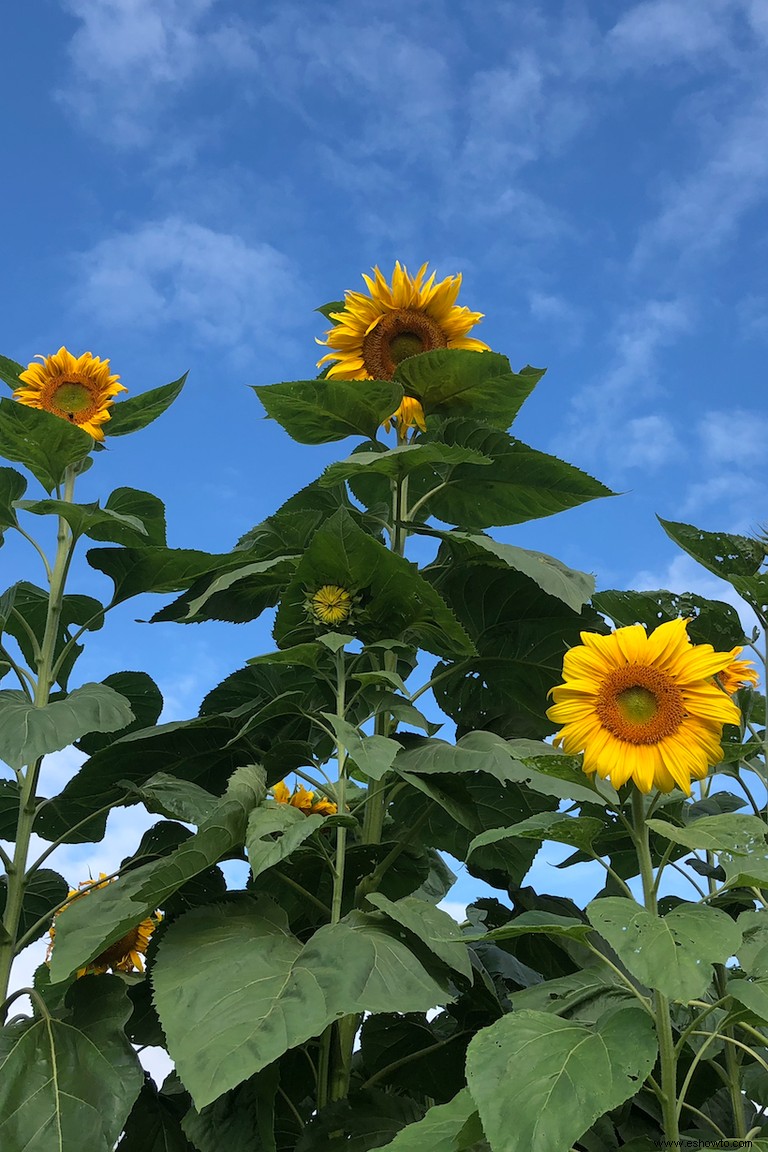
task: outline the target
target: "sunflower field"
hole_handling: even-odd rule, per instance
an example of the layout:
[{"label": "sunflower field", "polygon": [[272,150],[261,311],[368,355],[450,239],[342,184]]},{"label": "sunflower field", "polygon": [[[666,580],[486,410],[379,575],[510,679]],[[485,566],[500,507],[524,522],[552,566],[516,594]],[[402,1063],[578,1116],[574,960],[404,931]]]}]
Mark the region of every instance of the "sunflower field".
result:
[{"label": "sunflower field", "polygon": [[[328,324],[317,378],[254,387],[274,432],[308,447],[341,443],[340,457],[223,554],[167,547],[164,505],[152,492],[121,486],[98,502],[78,503],[78,480],[112,438],[140,432],[180,396],[185,379],[128,398],[107,360],[62,349],[27,366],[0,357],[0,374],[11,391],[0,403],[0,533],[21,535],[30,571],[4,572],[0,600],[0,1006],[0,1152],[612,1152],[674,1147],[768,1147],[768,805],[764,694],[768,605],[767,541],[663,520],[660,527],[684,552],[731,585],[744,606],[656,589],[596,591],[595,577],[546,554],[495,540],[492,533],[614,495],[601,481],[515,437],[513,423],[544,369],[518,366],[476,337],[481,314],[457,303],[462,278],[413,275],[401,264],[319,309]],[[163,698],[145,671],[118,669],[99,683],[79,680],[76,661],[115,608],[146,592],[160,596],[153,622],[244,625],[272,611],[274,645],[210,687],[196,717],[158,724]],[[140,805],[154,820],[116,872],[66,878],[52,867],[59,846],[101,842],[111,810]],[[554,846],[564,871],[588,862],[602,869],[603,887],[587,904],[534,889],[528,874],[541,846]],[[40,794],[44,757],[72,746],[86,758],[55,796]],[[461,867],[480,890],[460,923],[444,906]],[[13,962],[35,941],[46,945],[31,983],[15,980]],[[81,558],[111,587],[103,602],[76,587]],[[142,1068],[144,1049],[164,1049],[170,1070],[161,1085]]]}]

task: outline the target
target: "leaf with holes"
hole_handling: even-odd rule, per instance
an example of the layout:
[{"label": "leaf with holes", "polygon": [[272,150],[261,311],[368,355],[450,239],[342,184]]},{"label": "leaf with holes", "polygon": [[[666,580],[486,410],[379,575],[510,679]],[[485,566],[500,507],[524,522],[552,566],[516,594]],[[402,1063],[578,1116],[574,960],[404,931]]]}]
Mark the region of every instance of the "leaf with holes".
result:
[{"label": "leaf with holes", "polygon": [[742,937],[740,929],[726,913],[717,909],[693,905],[680,905],[662,917],[652,915],[632,900],[621,897],[608,897],[591,901],[586,910],[588,918],[595,929],[615,950],[627,969],[637,980],[675,1000],[687,1000],[703,995],[711,980],[711,964],[724,964],[737,951]]},{"label": "leaf with holes", "polygon": [[470,1092],[477,1106],[485,1133],[494,1152],[567,1152],[597,1119],[634,1096],[652,1070],[658,1052],[652,1019],[637,1007],[624,1007],[605,1015],[594,1029],[541,1012],[523,1010],[510,1013],[476,1035],[467,1052],[467,1077]]}]

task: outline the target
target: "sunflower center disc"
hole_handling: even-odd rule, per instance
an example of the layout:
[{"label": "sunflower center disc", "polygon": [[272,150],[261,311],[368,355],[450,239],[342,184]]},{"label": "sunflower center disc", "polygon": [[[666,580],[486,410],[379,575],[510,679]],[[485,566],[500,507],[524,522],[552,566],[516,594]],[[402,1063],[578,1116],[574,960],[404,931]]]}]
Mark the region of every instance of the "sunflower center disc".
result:
[{"label": "sunflower center disc", "polygon": [[56,389],[55,402],[58,408],[63,412],[69,415],[79,414],[91,406],[92,398],[89,389],[81,383],[72,381],[65,381]]},{"label": "sunflower center disc", "polygon": [[415,309],[399,309],[383,316],[377,325],[363,338],[363,357],[365,368],[373,379],[391,379],[398,364],[409,357],[437,348],[447,347],[447,338],[438,324],[424,313]]},{"label": "sunflower center disc", "polygon": [[613,670],[606,678],[597,697],[596,710],[603,725],[616,737],[629,743],[644,745],[655,744],[678,730],[685,716],[684,702],[681,690],[669,675],[652,666],[630,664]]},{"label": "sunflower center disc", "polygon": [[119,940],[110,946],[93,961],[93,965],[112,967],[131,952],[136,947],[138,940],[138,928],[134,928]]},{"label": "sunflower center disc", "polygon": [[624,714],[627,721],[631,723],[644,723],[652,719],[658,713],[658,704],[655,695],[647,689],[636,685],[617,694],[616,701],[617,708]]}]

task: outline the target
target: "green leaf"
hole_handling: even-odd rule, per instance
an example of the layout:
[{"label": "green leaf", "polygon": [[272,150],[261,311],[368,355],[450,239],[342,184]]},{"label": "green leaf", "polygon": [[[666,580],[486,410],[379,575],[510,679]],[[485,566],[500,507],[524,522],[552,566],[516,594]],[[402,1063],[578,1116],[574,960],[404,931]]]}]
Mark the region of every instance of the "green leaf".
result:
[{"label": "green leaf", "polygon": [[169,818],[200,826],[205,822],[221,799],[191,781],[181,780],[164,772],[158,772],[143,784],[136,786],[135,792],[149,811]]},{"label": "green leaf", "polygon": [[303,947],[290,933],[284,912],[267,900],[245,900],[191,912],[170,925],[162,938],[153,970],[155,1000],[172,1056],[198,1110],[275,1060],[286,1051],[321,1033],[330,1022],[354,1012],[421,1011],[452,999],[445,986],[434,979],[388,927],[384,917],[353,912],[337,924],[321,927]]},{"label": "green leaf", "polygon": [[469,847],[469,855],[486,845],[498,843],[506,839],[531,838],[540,843],[550,841],[570,845],[585,851],[589,850],[595,838],[603,831],[604,825],[599,819],[586,816],[574,817],[552,812],[538,814],[508,828],[492,829],[482,833],[473,840]]},{"label": "green leaf", "polygon": [[23,475],[12,468],[0,467],[0,544],[2,544],[4,530],[17,524],[17,518],[14,503],[20,500],[27,486],[27,482]]},{"label": "green leaf", "polygon": [[478,656],[449,665],[440,663],[433,671],[434,678],[450,671],[435,687],[434,694],[439,706],[456,723],[459,738],[473,729],[490,730],[506,737],[543,738],[558,727],[546,717],[548,691],[562,680],[562,660],[568,647],[579,643],[582,630],[607,632],[605,622],[588,605],[578,615],[558,598],[548,595],[528,576],[509,568],[477,563],[457,564],[449,549],[442,546],[434,563],[424,571],[466,629],[478,650]]},{"label": "green leaf", "polygon": [[[8,608],[14,608],[5,618],[4,630],[16,640],[28,665],[32,668],[36,667],[38,652],[32,644],[29,633],[33,634],[39,648],[42,644],[47,620],[49,599],[48,592],[27,582],[20,582],[8,589]],[[70,629],[72,625],[86,626],[91,632],[100,629],[104,622],[103,606],[95,598],[76,594],[63,597],[53,655],[54,661],[58,661],[71,638]],[[80,644],[72,644],[57,674],[57,683],[65,691],[69,674],[82,648]],[[23,625],[18,616],[22,616],[27,628]],[[0,616],[6,615],[0,608]]]},{"label": "green leaf", "polygon": [[543,1013],[524,1010],[508,1014],[472,1039],[467,1056],[467,1080],[493,1152],[568,1152],[595,1120],[634,1096],[654,1066],[658,1047],[651,1018],[637,1007],[625,1007],[605,1016],[596,1030]]},{"label": "green leaf", "polygon": [[396,741],[382,736],[361,734],[355,726],[332,713],[324,712],[322,714],[334,731],[338,742],[344,746],[355,765],[364,776],[373,780],[380,780],[390,768],[402,746]]},{"label": "green leaf", "polygon": [[123,1136],[115,1152],[196,1152],[195,1147],[188,1141],[181,1128],[181,1121],[187,1109],[185,1103],[158,1091],[152,1079],[148,1075],[126,1123]]},{"label": "green leaf", "polygon": [[764,1022],[768,1024],[768,979],[735,976],[728,979],[727,984],[727,992],[736,1001]]},{"label": "green leaf", "polygon": [[[401,751],[394,766],[396,770],[423,775],[438,773],[468,773],[480,770],[491,774],[503,784],[514,782],[525,785],[544,795],[601,805],[606,802],[589,784],[582,771],[573,767],[571,758],[563,756],[550,746],[529,741],[507,741],[492,732],[476,731],[465,734],[455,745],[442,740],[422,740]],[[516,752],[528,753],[533,749],[541,750],[539,755],[524,762],[517,758]]]},{"label": "green leaf", "polygon": [[366,644],[396,635],[437,654],[469,654],[473,649],[470,641],[440,596],[420,574],[416,566],[395,554],[359,528],[348,513],[341,508],[313,536],[282,599],[275,623],[274,635],[281,647],[313,640],[317,631],[305,608],[307,594],[326,584],[333,584],[361,594],[361,602],[354,619],[356,635]]},{"label": "green leaf", "polygon": [[219,555],[188,549],[171,549],[156,546],[90,549],[85,556],[91,566],[111,578],[114,584],[113,605],[144,592],[164,593],[178,591],[205,575],[218,573],[244,567],[243,554],[238,552]]},{"label": "green leaf", "polygon": [[92,536],[95,528],[98,532],[97,539],[136,542],[136,538],[146,537],[146,531],[142,523],[137,517],[123,514],[99,507],[98,503],[84,504],[77,504],[55,499],[33,501],[29,500],[17,502],[19,509],[35,515],[58,515],[69,524],[75,538],[85,535]]},{"label": "green leaf", "polygon": [[403,1128],[390,1143],[383,1146],[389,1152],[437,1152],[467,1152],[482,1138],[482,1131],[477,1114],[476,1106],[468,1090],[463,1088],[450,1102],[431,1107],[422,1119]]},{"label": "green leaf", "polygon": [[682,828],[677,827],[666,820],[650,818],[647,822],[649,828],[673,842],[691,849],[704,849],[715,852],[725,851],[744,854],[764,850],[768,829],[762,820],[755,816],[723,814],[721,815],[705,816]]},{"label": "green leaf", "polygon": [[768,917],[763,910],[750,909],[739,916],[738,925],[743,934],[743,939],[737,953],[741,968],[751,976],[758,977],[768,977]]},{"label": "green leaf", "polygon": [[166,411],[179,395],[185,383],[188,373],[167,385],[152,389],[114,404],[110,410],[111,418],[102,428],[107,436],[118,436],[128,434],[146,427]]},{"label": "green leaf", "polygon": [[472,980],[472,967],[466,945],[460,928],[448,913],[420,899],[409,896],[394,902],[379,892],[373,892],[367,895],[368,903],[384,913],[387,918],[406,929],[447,965],[468,980]]},{"label": "green leaf", "polygon": [[373,1087],[352,1092],[344,1098],[327,1105],[306,1124],[295,1143],[295,1135],[289,1146],[292,1152],[376,1152],[406,1126],[419,1118],[423,1109],[408,1095],[396,1095]]},{"label": "green leaf", "polygon": [[324,379],[289,382],[253,387],[269,416],[275,420],[299,443],[312,445],[334,442],[352,435],[375,439],[379,426],[396,411],[402,398],[402,387],[393,381],[364,380],[354,381]]},{"label": "green leaf", "polygon": [[249,812],[253,806],[253,798],[228,791],[197,832],[167,856],[129,871],[105,887],[91,891],[88,900],[74,901],[57,919],[56,942],[51,961],[51,981],[55,983],[65,979],[75,970],[85,966],[158,908],[185,883],[213,865],[232,849],[243,845]]},{"label": "green leaf", "polygon": [[469,463],[482,466],[492,464],[491,459],[476,451],[461,446],[436,443],[400,445],[392,449],[381,451],[366,450],[356,453],[344,460],[329,465],[318,482],[326,487],[360,476],[379,476],[394,480],[401,479],[422,468],[429,468],[435,484],[440,483],[446,473],[457,464]]},{"label": "green leaf", "polygon": [[463,938],[468,942],[490,942],[498,940],[514,939],[518,937],[530,935],[542,935],[583,940],[593,931],[589,924],[572,917],[566,917],[534,910],[521,913],[507,924],[479,935],[467,935]]},{"label": "green leaf", "polygon": [[289,856],[315,832],[325,822],[325,816],[317,813],[308,815],[293,806],[267,801],[252,811],[249,817],[245,840],[249,863],[254,878]]},{"label": "green leaf", "polygon": [[274,1064],[199,1111],[191,1109],[183,1120],[183,1131],[189,1136],[198,1152],[220,1152],[225,1147],[235,1152],[246,1152],[257,1147],[259,1152],[275,1152],[274,1122],[275,1100],[280,1078],[278,1066]]},{"label": "green leaf", "polygon": [[140,521],[143,526],[145,539],[136,541],[129,538],[127,533],[124,538],[118,539],[112,536],[100,536],[97,530],[91,533],[93,539],[115,540],[119,543],[148,543],[153,545],[164,546],[166,542],[165,506],[161,500],[151,492],[127,487],[119,487],[112,492],[106,501],[105,509],[121,515],[134,517]]},{"label": "green leaf", "polygon": [[[410,829],[418,820],[421,841],[465,861],[473,837],[489,828],[507,827],[537,812],[555,807],[556,799],[536,794],[515,784],[503,784],[486,773],[418,775],[400,772],[413,789],[397,796],[392,809],[394,819]],[[469,866],[471,873],[498,887],[520,886],[538,850],[538,846],[534,841],[518,839],[503,841],[478,850]]]},{"label": "green leaf", "polygon": [[66,747],[89,732],[113,732],[126,726],[133,718],[128,702],[114,690],[103,684],[90,683],[74,690],[65,699],[37,707],[20,691],[8,690],[0,691],[0,757],[15,770],[34,763],[39,757]]},{"label": "green leaf", "polygon": [[27,1152],[69,1152],[74,1147],[94,1152],[111,1152],[144,1079],[135,1054],[122,1029],[131,1008],[120,979],[106,976],[77,981],[67,997],[73,1008],[73,1024],[49,1017],[28,1026],[15,1025],[5,1029],[4,1058],[0,1056],[0,1147]]},{"label": "green leaf", "polygon": [[[67,898],[69,887],[66,881],[57,873],[49,869],[38,869],[26,879],[20,920],[17,935],[17,941],[35,926],[37,922],[47,916],[63,901]],[[0,918],[4,914],[7,898],[8,879],[4,874],[0,879]],[[48,923],[42,923],[28,943],[43,936],[48,931]]]},{"label": "green leaf", "polygon": [[454,552],[464,559],[479,559],[487,563],[497,560],[502,565],[520,572],[532,579],[544,592],[562,601],[575,612],[579,612],[584,604],[593,596],[595,585],[595,576],[568,567],[555,558],[546,554],[521,548],[508,544],[499,543],[487,536],[456,531],[438,534]]},{"label": "green leaf", "polygon": [[150,676],[144,672],[122,671],[106,676],[102,683],[126,699],[134,718],[127,726],[113,733],[105,734],[94,732],[80,738],[76,744],[78,749],[90,755],[113,744],[115,740],[154,725],[159,718],[163,705],[163,699],[159,689]]},{"label": "green leaf", "polygon": [[726,913],[713,908],[684,904],[675,908],[664,917],[654,916],[633,901],[623,897],[607,897],[592,901],[585,910],[593,927],[614,949],[630,973],[647,986],[658,990],[673,1000],[687,1000],[702,996],[711,981],[711,964],[723,964],[738,951],[742,932]]},{"label": "green leaf", "polygon": [[168,723],[120,737],[110,746],[96,752],[69,781],[59,795],[51,799],[39,813],[35,823],[35,832],[49,840],[63,838],[65,843],[79,843],[100,840],[104,834],[106,815],[102,813],[76,832],[68,831],[77,823],[110,803],[135,803],[134,799],[126,794],[128,786],[143,783],[160,770],[182,779],[194,781],[210,791],[221,792],[231,772],[249,756],[250,746],[247,742],[232,743],[234,724],[225,717],[207,716],[196,720]]},{"label": "green leaf", "polygon": [[344,310],[345,304],[345,300],[330,301],[314,310],[322,315],[331,322],[332,320],[332,315]]},{"label": "green leaf", "polygon": [[553,456],[537,451],[499,431],[469,421],[457,419],[447,421],[439,431],[440,442],[460,445],[478,452],[494,461],[491,469],[473,464],[458,465],[453,469],[445,487],[431,495],[425,505],[426,512],[438,519],[465,529],[481,529],[496,525],[514,525],[561,512],[597,498],[615,494],[602,484],[577,468]]},{"label": "green leaf", "polygon": [[752,577],[757,573],[765,557],[765,548],[759,541],[745,536],[704,531],[686,523],[670,521],[657,517],[666,534],[680,547],[707,569],[723,579],[732,582],[732,577]]},{"label": "green leaf", "polygon": [[630,591],[604,590],[592,596],[592,606],[612,619],[617,628],[641,623],[649,633],[661,624],[683,617],[691,617],[688,632],[694,644],[710,643],[717,651],[725,651],[745,642],[744,631],[735,608],[729,604],[688,593],[680,594],[662,590],[637,592]]},{"label": "green leaf", "polygon": [[25,366],[15,361],[4,356],[0,356],[0,378],[13,390],[24,386],[24,382],[20,380],[20,374],[25,370]]},{"label": "green leaf", "polygon": [[19,786],[15,781],[5,780],[0,780],[0,840],[15,842],[19,809]]},{"label": "green leaf", "polygon": [[3,397],[0,401],[0,456],[26,467],[49,493],[62,483],[67,468],[83,460],[89,453],[93,445],[91,436],[69,421],[42,410],[35,409]]},{"label": "green leaf", "polygon": [[397,367],[394,378],[419,398],[427,415],[465,416],[476,419],[480,417],[485,424],[504,430],[513,422],[522,405],[547,370],[527,366],[519,373],[512,372],[508,358],[492,351],[478,352],[462,349],[435,349],[402,361]]}]

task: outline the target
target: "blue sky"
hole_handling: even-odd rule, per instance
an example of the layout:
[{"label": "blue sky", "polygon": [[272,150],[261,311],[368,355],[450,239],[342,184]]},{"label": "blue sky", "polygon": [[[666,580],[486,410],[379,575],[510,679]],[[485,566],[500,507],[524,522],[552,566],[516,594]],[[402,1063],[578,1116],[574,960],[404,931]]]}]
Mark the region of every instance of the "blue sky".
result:
[{"label": "blue sky", "polygon": [[[460,302],[486,314],[478,335],[519,367],[528,362],[550,369],[516,424],[517,435],[584,468],[624,495],[497,535],[596,573],[599,588],[668,588],[725,597],[727,588],[673,549],[653,514],[713,529],[750,532],[766,517],[764,366],[767,352],[768,8],[763,0],[422,0],[247,3],[243,0],[38,0],[3,13],[3,308],[0,314],[0,352],[25,363],[62,345],[108,358],[132,395],[191,371],[186,392],[166,416],[140,435],[113,440],[81,485],[82,499],[104,498],[118,484],[149,488],[166,500],[171,545],[222,551],[348,447],[302,448],[265,420],[250,385],[313,376],[324,322],[312,309],[361,285],[360,274],[377,263],[389,274],[395,259],[465,276]],[[140,626],[159,601],[123,606],[80,664],[82,680],[137,666],[151,672],[167,696],[167,719],[193,715],[205,692],[249,656],[271,647],[266,625]],[[133,808],[114,823],[108,849],[68,851],[61,868],[107,868],[135,843],[138,815]],[[10,568],[27,554],[6,545],[0,557],[5,585],[33,570]],[[72,767],[65,755],[48,768],[51,786]],[[95,574],[81,572],[81,591],[107,592]]]}]

